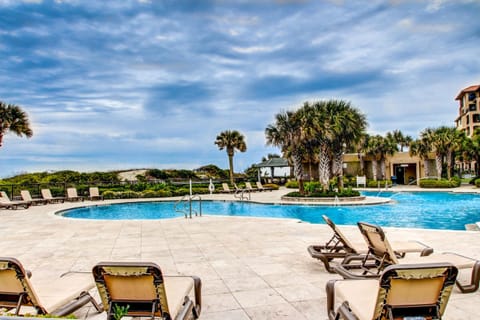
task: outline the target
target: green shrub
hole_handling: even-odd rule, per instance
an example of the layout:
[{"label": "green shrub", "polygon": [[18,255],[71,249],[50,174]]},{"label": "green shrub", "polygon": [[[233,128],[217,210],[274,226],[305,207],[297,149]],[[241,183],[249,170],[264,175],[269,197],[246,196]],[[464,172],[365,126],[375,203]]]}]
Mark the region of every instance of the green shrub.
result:
[{"label": "green shrub", "polygon": [[338,197],[355,197],[360,196],[360,192],[350,189],[352,188],[348,188],[346,189],[345,189],[341,192],[337,192],[330,190],[329,190],[325,192],[315,192],[310,194],[304,195],[302,195],[298,192],[291,192],[286,195],[286,196],[293,197],[302,197],[307,198],[311,197],[324,198],[328,197],[333,198],[337,196]]},{"label": "green shrub", "polygon": [[380,187],[385,187],[385,184],[388,183],[388,186],[391,186],[392,184],[391,180],[376,180],[378,181],[372,180],[368,180],[367,183],[367,187],[370,188],[377,188],[380,182]]},{"label": "green shrub", "polygon": [[153,198],[158,197],[158,193],[156,191],[152,190],[146,190],[141,193],[142,198]]},{"label": "green shrub", "polygon": [[474,185],[478,184],[477,183],[477,180],[480,179],[480,176],[476,176],[472,178],[471,178],[469,182],[469,184]]},{"label": "green shrub", "polygon": [[457,177],[458,176],[453,176],[450,181],[451,181],[451,182],[453,186],[454,187],[458,187],[460,186],[462,181],[461,178]]},{"label": "green shrub", "polygon": [[130,191],[118,192],[117,194],[117,198],[126,199],[139,198],[141,197],[141,193],[128,190]]},{"label": "green shrub", "polygon": [[286,189],[287,188],[297,189],[299,187],[298,185],[298,181],[297,181],[291,180],[293,181],[288,181],[285,185]]},{"label": "green shrub", "polygon": [[264,188],[268,189],[268,188],[273,190],[277,190],[279,189],[279,185],[271,183],[270,184],[266,184],[262,185],[264,186]]},{"label": "green shrub", "polygon": [[321,186],[320,182],[307,182],[304,184],[304,188],[305,192],[310,194],[313,193],[317,192],[321,190],[322,190],[322,184]]},{"label": "green shrub", "polygon": [[170,197],[172,196],[172,192],[168,190],[159,190],[158,192],[157,190],[158,197]]},{"label": "green shrub", "polygon": [[105,200],[106,199],[116,199],[116,192],[109,190],[106,191],[102,193],[102,194]]},{"label": "green shrub", "polygon": [[421,180],[420,181],[420,187],[423,188],[451,188],[458,187],[460,184],[458,180],[456,179],[449,180],[443,179],[439,180],[435,179],[423,179]]},{"label": "green shrub", "polygon": [[474,183],[476,187],[480,187],[480,178],[477,178],[474,182]]}]

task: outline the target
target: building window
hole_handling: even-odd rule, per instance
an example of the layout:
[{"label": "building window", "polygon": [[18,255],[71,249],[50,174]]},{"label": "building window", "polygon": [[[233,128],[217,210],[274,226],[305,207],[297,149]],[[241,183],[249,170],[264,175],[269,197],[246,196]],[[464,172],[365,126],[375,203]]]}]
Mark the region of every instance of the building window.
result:
[{"label": "building window", "polygon": [[477,104],[469,104],[469,111],[476,111],[477,110],[476,105]]},{"label": "building window", "polygon": [[474,101],[476,97],[476,93],[469,93],[468,96],[468,100],[470,101]]},{"label": "building window", "polygon": [[470,117],[468,114],[466,117],[466,124],[468,125],[470,122]]},{"label": "building window", "polygon": [[472,121],[475,123],[479,123],[480,121],[480,114],[473,114],[475,115],[471,115],[473,116]]}]

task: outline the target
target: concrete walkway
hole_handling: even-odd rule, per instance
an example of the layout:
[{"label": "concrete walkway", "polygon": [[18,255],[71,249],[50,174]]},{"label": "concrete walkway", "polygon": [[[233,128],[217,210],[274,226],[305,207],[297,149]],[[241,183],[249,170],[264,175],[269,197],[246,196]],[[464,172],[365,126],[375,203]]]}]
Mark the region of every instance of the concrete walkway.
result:
[{"label": "concrete walkway", "polygon": [[[49,279],[55,279],[67,271],[89,272],[98,261],[150,261],[158,263],[166,274],[192,274],[200,276],[203,282],[203,308],[201,319],[327,319],[325,285],[328,280],[340,277],[325,272],[322,264],[310,257],[306,251],[307,245],[324,242],[332,235],[327,226],[304,223],[296,220],[206,216],[190,219],[178,218],[165,220],[131,221],[107,221],[66,219],[53,214],[58,210],[79,205],[113,203],[118,201],[90,202],[71,203],[32,207],[26,210],[0,210],[0,251],[2,256],[17,257],[33,274],[32,281],[35,286],[48,285]],[[480,260],[480,232],[387,228],[389,240],[416,239],[433,246],[436,252],[454,251]],[[456,288],[447,307],[445,319],[477,319],[480,293],[462,294]],[[252,200],[262,202],[279,202],[284,190],[252,194]],[[80,318],[95,319],[105,319],[105,314],[96,314],[92,307],[85,307],[75,314]],[[361,240],[357,227],[347,226],[342,228],[350,238]],[[212,195],[204,198],[232,200],[233,195]]]}]

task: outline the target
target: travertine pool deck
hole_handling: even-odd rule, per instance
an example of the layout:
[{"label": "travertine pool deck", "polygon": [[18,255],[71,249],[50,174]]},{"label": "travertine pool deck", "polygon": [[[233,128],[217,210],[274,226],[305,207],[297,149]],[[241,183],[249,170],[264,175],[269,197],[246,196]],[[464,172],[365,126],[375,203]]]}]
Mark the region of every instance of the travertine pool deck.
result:
[{"label": "travertine pool deck", "polygon": [[[310,257],[306,249],[308,245],[325,242],[332,234],[326,225],[316,225],[289,219],[282,219],[206,216],[189,219],[179,218],[164,220],[132,221],[109,221],[69,219],[55,216],[54,212],[69,207],[94,204],[112,203],[121,201],[86,201],[82,203],[70,203],[31,207],[26,210],[0,210],[0,255],[16,257],[33,273],[32,282],[39,285],[68,271],[89,272],[98,261],[150,261],[158,263],[166,274],[192,274],[200,276],[203,282],[203,307],[201,319],[211,320],[224,319],[327,319],[325,285],[328,280],[340,277],[325,272],[322,264]],[[415,239],[433,246],[436,252],[454,251],[480,260],[480,232],[390,228],[386,228],[389,239]],[[478,319],[480,298],[480,292],[462,294],[455,288],[445,315],[444,319]],[[253,201],[279,203],[284,190],[251,194]],[[105,319],[105,314],[96,314],[93,308],[85,307],[75,314],[80,318],[95,319]],[[352,226],[343,226],[344,232],[353,239],[361,239],[358,229]],[[224,194],[203,197],[227,200],[233,200],[233,195]]]}]

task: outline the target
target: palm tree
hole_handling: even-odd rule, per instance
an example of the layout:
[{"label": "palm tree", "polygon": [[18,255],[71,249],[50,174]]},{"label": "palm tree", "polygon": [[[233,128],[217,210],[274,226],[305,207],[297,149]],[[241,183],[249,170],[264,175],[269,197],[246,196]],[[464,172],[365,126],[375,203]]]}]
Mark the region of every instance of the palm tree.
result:
[{"label": "palm tree", "polygon": [[461,150],[463,142],[466,138],[465,132],[459,131],[454,127],[442,127],[442,135],[444,136],[443,140],[445,144],[445,148],[446,152],[445,154],[447,166],[447,177],[450,181],[452,175],[453,169],[453,164],[455,161],[454,157],[456,152]]},{"label": "palm tree", "polygon": [[429,148],[428,141],[425,139],[419,139],[412,141],[409,146],[409,152],[410,156],[412,156],[416,155],[421,159],[424,161],[424,165],[425,175],[427,178],[429,175],[428,154],[430,150]]},{"label": "palm tree", "polygon": [[328,115],[331,115],[330,119],[333,132],[331,144],[332,150],[332,170],[333,176],[336,176],[339,190],[343,190],[343,156],[346,150],[359,142],[365,131],[367,124],[366,117],[357,109],[351,106],[349,102],[334,100],[330,100],[327,104]]},{"label": "palm tree", "polygon": [[233,160],[235,149],[241,152],[245,152],[247,149],[244,136],[239,132],[235,130],[226,130],[217,135],[216,140],[214,143],[218,146],[219,150],[226,149],[229,161],[229,165],[230,181],[231,185],[234,185],[234,178],[233,180],[234,175]]},{"label": "palm tree", "polygon": [[380,159],[380,165],[382,181],[386,179],[386,163],[385,163],[387,154],[388,155],[392,155],[399,150],[396,142],[392,137],[392,136],[387,133],[386,137],[381,137],[378,152]]},{"label": "palm tree", "polygon": [[423,130],[420,135],[420,139],[425,141],[429,147],[429,151],[435,152],[435,160],[437,176],[437,180],[441,180],[442,174],[443,158],[446,152],[446,149],[444,141],[444,135],[441,134],[441,128],[433,129],[435,128],[428,128]]},{"label": "palm tree", "polygon": [[27,114],[19,106],[11,104],[7,104],[0,101],[0,148],[3,144],[3,136],[9,132],[11,132],[19,136],[25,136],[29,138],[33,135],[33,131],[31,130],[30,125]]},{"label": "palm tree", "polygon": [[379,135],[374,135],[376,136],[367,136],[365,141],[364,150],[365,154],[371,157],[372,159],[372,168],[373,180],[377,182],[378,168],[378,157],[380,145],[383,138]]},{"label": "palm tree", "polygon": [[302,143],[304,137],[302,127],[302,111],[287,111],[279,113],[275,117],[275,123],[269,125],[265,130],[267,145],[271,145],[279,147],[286,158],[292,159],[294,170],[294,175],[299,184],[299,191],[302,195],[304,193],[303,180],[303,159],[304,151]]},{"label": "palm tree", "polygon": [[475,161],[475,174],[476,176],[480,175],[480,128],[476,128],[471,138],[469,140],[468,138],[463,141],[462,156],[464,159],[464,161]]},{"label": "palm tree", "polygon": [[399,145],[400,149],[400,152],[403,152],[404,147],[409,146],[413,139],[412,137],[408,135],[404,135],[400,130],[395,130],[391,133],[387,133],[387,137],[392,138],[395,143]]},{"label": "palm tree", "polygon": [[326,100],[312,104],[305,103],[302,109],[304,121],[303,122],[306,136],[306,140],[312,144],[313,148],[317,150],[318,154],[319,168],[318,166],[319,180],[322,186],[324,192],[329,186],[331,163],[331,144],[333,140],[333,130],[331,130]]}]

